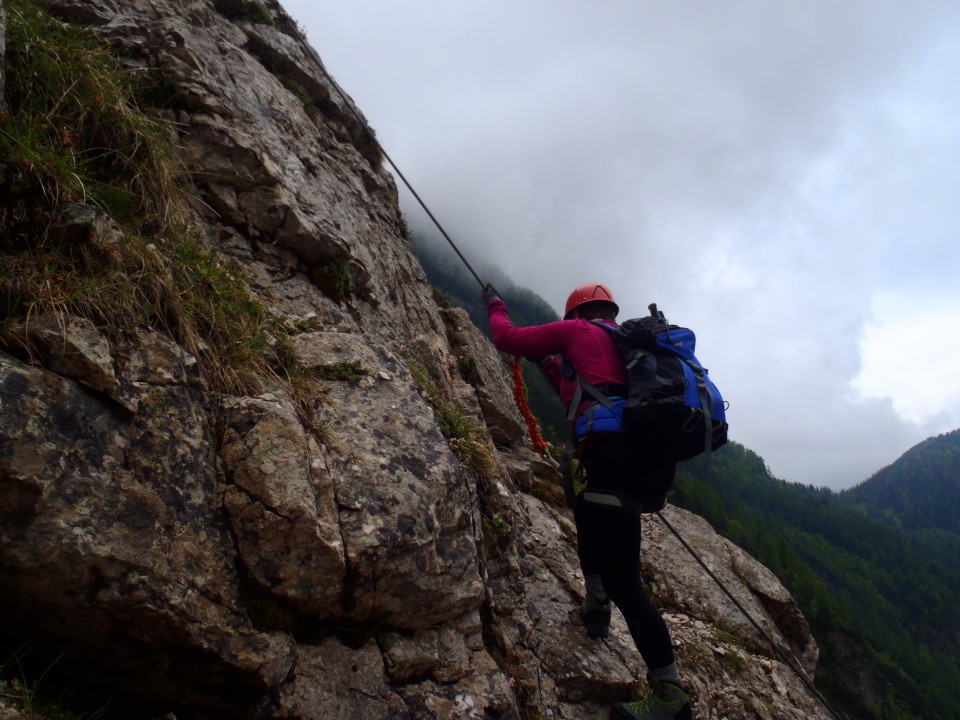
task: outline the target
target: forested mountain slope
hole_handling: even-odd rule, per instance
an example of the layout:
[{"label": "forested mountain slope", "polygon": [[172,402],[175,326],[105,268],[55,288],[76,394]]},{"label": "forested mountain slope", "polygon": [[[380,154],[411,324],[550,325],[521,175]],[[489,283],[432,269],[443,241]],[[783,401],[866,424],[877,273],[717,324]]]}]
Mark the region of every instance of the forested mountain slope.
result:
[{"label": "forested mountain slope", "polygon": [[843,499],[863,509],[870,515],[910,530],[937,529],[952,533],[960,533],[960,429],[928,439],[912,448],[894,463],[880,470],[862,484],[840,494]]},{"label": "forested mountain slope", "polygon": [[[713,468],[700,459],[687,463],[678,479],[671,501],[708,519],[719,532],[759,558],[785,582],[809,620],[822,650],[820,684],[827,693],[859,718],[960,718],[960,672],[956,666],[960,655],[960,619],[955,612],[960,600],[960,574],[956,544],[937,546],[926,533],[919,535],[868,516],[829,490],[789,483],[771,476],[761,456],[733,442],[713,455]],[[908,453],[909,468],[923,467],[915,454]],[[887,469],[892,477],[899,471],[899,461]]]}]

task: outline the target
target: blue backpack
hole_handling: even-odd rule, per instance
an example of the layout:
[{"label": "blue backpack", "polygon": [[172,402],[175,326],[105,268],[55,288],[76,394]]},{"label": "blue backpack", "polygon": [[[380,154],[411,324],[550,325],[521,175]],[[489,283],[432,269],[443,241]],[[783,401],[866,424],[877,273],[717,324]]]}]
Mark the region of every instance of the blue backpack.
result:
[{"label": "blue backpack", "polygon": [[663,314],[652,303],[650,316],[628,320],[617,328],[598,321],[593,322],[608,331],[616,343],[627,370],[628,383],[625,397],[608,397],[578,376],[578,388],[567,416],[571,421],[582,398],[581,388],[597,401],[580,415],[574,429],[574,437],[578,442],[591,433],[626,432],[634,438],[640,451],[669,460],[687,460],[703,452],[711,453],[727,441],[726,405],[720,393],[695,355],[696,337],[690,329],[668,324]]}]

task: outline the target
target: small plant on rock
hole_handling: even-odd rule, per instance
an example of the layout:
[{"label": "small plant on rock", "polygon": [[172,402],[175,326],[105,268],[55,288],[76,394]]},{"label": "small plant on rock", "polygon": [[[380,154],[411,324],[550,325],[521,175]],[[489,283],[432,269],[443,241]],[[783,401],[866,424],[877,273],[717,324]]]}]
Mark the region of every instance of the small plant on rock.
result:
[{"label": "small plant on rock", "polygon": [[370,374],[370,369],[363,366],[359,360],[352,361],[341,361],[334,363],[318,365],[311,367],[307,369],[308,374],[321,380],[342,381],[357,383],[364,377]]},{"label": "small plant on rock", "polygon": [[466,354],[458,357],[458,368],[462,377],[466,382],[475,387],[481,383],[478,363],[476,357],[472,355]]},{"label": "small plant on rock", "polygon": [[490,517],[484,516],[482,519],[482,529],[485,537],[494,544],[500,546],[507,544],[511,536],[511,527],[509,522],[502,513],[497,513]]},{"label": "small plant on rock", "polygon": [[426,400],[434,410],[439,427],[443,435],[448,438],[451,448],[463,464],[484,477],[492,472],[494,463],[493,450],[488,439],[486,429],[480,422],[465,412],[458,404],[451,400],[432,378],[425,365],[410,353],[406,353],[404,358],[414,380],[423,393]]},{"label": "small plant on rock", "polygon": [[138,76],[125,68],[109,44],[84,27],[65,24],[32,0],[4,0],[7,16],[4,64],[6,109],[0,112],[0,320],[5,326],[43,313],[72,314],[92,320],[112,341],[123,338],[139,327],[151,327],[169,335],[199,360],[204,373],[215,388],[235,392],[256,388],[262,377],[283,370],[296,360],[282,350],[283,327],[264,305],[254,299],[242,271],[204,246],[189,227],[187,198],[195,192],[176,152],[174,125],[140,109]]},{"label": "small plant on rock", "polygon": [[352,274],[348,262],[342,258],[333,258],[314,267],[311,273],[311,278],[316,285],[325,295],[338,302],[342,302],[351,296],[354,286]]}]

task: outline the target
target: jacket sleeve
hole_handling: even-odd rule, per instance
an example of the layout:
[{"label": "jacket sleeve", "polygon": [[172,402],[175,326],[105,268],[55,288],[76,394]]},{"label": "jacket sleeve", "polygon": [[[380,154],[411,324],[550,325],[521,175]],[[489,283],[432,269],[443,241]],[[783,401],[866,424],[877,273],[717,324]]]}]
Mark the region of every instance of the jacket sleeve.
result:
[{"label": "jacket sleeve", "polygon": [[498,350],[521,357],[533,357],[562,354],[566,351],[576,330],[569,323],[564,321],[518,328],[513,323],[507,313],[506,305],[501,300],[495,300],[488,305],[489,317],[493,341]]},{"label": "jacket sleeve", "polygon": [[560,396],[561,372],[561,362],[557,355],[564,355],[577,333],[576,327],[570,323],[562,321],[519,328],[514,325],[507,312],[505,304],[500,300],[495,300],[488,305],[491,330],[494,343],[498,350],[522,357],[546,357],[538,366],[556,393]]}]

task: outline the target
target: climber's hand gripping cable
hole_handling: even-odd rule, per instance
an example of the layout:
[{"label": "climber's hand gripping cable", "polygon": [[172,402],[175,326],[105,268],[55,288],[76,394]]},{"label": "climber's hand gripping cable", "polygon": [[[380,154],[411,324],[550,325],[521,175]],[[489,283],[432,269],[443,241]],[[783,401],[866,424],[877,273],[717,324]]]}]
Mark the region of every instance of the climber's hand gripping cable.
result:
[{"label": "climber's hand gripping cable", "polygon": [[482,294],[482,299],[485,305],[489,306],[492,301],[501,300],[499,293],[496,290],[490,283],[487,283],[483,289]]}]

